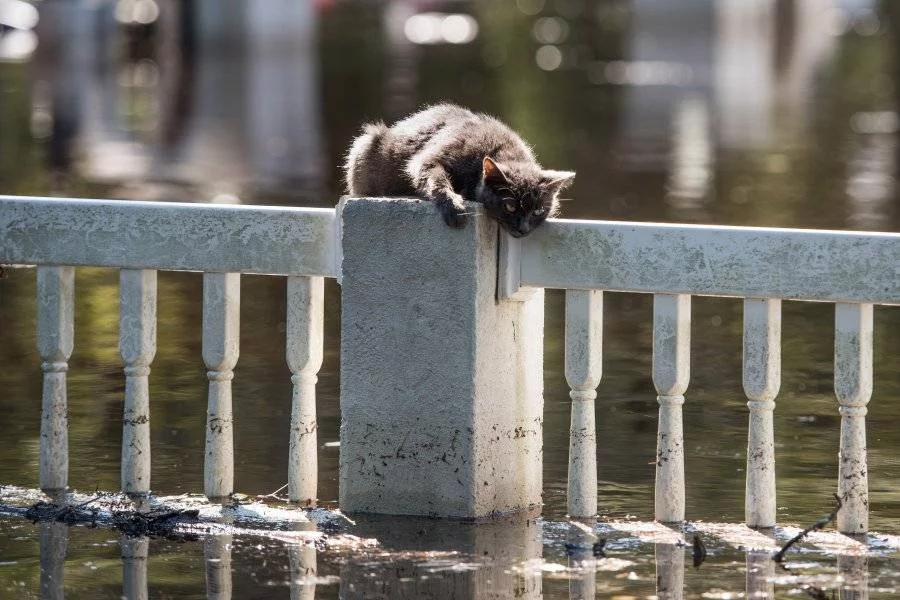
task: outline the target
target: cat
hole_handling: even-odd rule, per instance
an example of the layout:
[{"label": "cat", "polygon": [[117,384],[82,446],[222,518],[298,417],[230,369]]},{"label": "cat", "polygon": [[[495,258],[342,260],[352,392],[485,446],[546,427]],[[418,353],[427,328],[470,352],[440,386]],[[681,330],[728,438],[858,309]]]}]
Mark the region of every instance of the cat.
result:
[{"label": "cat", "polygon": [[514,237],[527,235],[548,218],[559,213],[558,193],[573,181],[575,172],[543,169],[536,161],[531,149],[521,137],[494,117],[476,113],[456,105],[444,103],[425,108],[388,127],[382,122],[367,124],[351,145],[345,167],[348,194],[355,197],[416,196],[435,202],[447,224],[455,228],[463,228],[468,220],[464,200],[481,203],[486,213]]}]

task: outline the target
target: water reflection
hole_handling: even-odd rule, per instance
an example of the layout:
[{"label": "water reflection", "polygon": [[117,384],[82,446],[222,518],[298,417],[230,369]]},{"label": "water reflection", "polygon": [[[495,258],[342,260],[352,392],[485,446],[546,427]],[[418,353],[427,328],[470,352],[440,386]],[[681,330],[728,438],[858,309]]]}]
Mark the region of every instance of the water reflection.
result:
[{"label": "water reflection", "polygon": [[314,600],[316,591],[316,581],[318,572],[317,565],[317,552],[314,546],[306,544],[292,545],[288,548],[290,568],[290,580],[291,600]]},{"label": "water reflection", "polygon": [[[233,535],[208,535],[202,542],[180,544],[178,585],[200,590],[205,578],[206,597],[221,600],[272,593],[279,587],[289,589],[292,600],[326,597],[357,598],[427,598],[460,600],[565,598],[581,600],[616,594],[631,597],[653,596],[669,600],[693,597],[741,597],[770,600],[781,594],[861,600],[869,597],[870,560],[891,565],[891,554],[868,554],[851,549],[830,556],[828,552],[792,551],[783,567],[774,563],[771,551],[736,549],[708,536],[707,542],[715,545],[708,561],[693,567],[685,563],[690,549],[682,543],[641,543],[617,537],[608,527],[511,517],[486,524],[437,521],[417,518],[373,517],[362,519],[350,529],[356,536],[380,535],[391,544],[345,551],[328,545],[260,543]],[[40,598],[63,598],[66,589],[78,591],[85,577],[96,584],[100,561],[80,563],[88,533],[99,541],[108,537],[108,533],[54,522],[39,524],[40,560]],[[122,580],[105,580],[106,589],[129,599],[149,598],[148,565],[151,553],[164,555],[159,538],[123,536],[118,543]],[[178,594],[171,581],[162,578],[154,585],[159,593]],[[611,536],[598,550],[598,530]],[[189,553],[200,552],[203,562],[190,560]],[[668,535],[682,536],[680,529],[669,529]],[[68,584],[66,578],[67,548],[69,553]],[[648,533],[653,524],[643,524]],[[743,582],[740,565],[746,570]]]},{"label": "water reflection", "polygon": [[212,600],[232,600],[232,549],[233,535],[210,535],[204,541],[204,555],[206,563],[206,583],[207,599]]},{"label": "water reflection", "polygon": [[[345,598],[376,598],[387,597],[476,599],[485,598],[526,598],[535,600],[543,598],[540,572],[527,567],[542,557],[542,524],[532,516],[516,516],[483,523],[413,519],[372,516],[357,521],[357,535],[385,540],[387,550],[395,549],[393,553],[371,557],[367,560],[351,559],[340,567],[340,597]],[[389,565],[388,569],[379,569],[379,563]]]},{"label": "water reflection", "polygon": [[47,600],[63,600],[65,596],[65,561],[68,542],[69,528],[65,523],[51,522],[45,522],[40,524],[40,598]]},{"label": "water reflection", "polygon": [[148,578],[147,567],[149,552],[149,538],[145,536],[133,537],[123,536],[120,542],[123,571],[123,596],[130,600],[146,600],[148,596]]}]

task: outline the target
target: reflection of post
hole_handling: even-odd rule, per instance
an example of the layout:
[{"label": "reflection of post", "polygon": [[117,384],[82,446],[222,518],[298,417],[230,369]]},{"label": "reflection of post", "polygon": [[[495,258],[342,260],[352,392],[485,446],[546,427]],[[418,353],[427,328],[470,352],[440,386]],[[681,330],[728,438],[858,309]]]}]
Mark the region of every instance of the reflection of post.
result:
[{"label": "reflection of post", "polygon": [[838,570],[842,584],[840,592],[840,600],[868,600],[869,596],[868,591],[868,578],[867,557],[864,555],[846,555],[840,554],[837,559],[837,564]]},{"label": "reflection of post", "polygon": [[[315,546],[302,542],[288,547],[290,570],[290,580],[291,600],[311,600],[315,599],[317,567],[317,558]],[[315,525],[311,523],[298,523],[298,528],[315,530]]]},{"label": "reflection of post", "polygon": [[408,39],[404,31],[407,19],[415,14],[415,6],[408,0],[391,0],[384,9],[383,18],[385,37],[387,44],[388,69],[385,82],[387,100],[386,105],[390,116],[399,116],[411,110],[418,77],[417,67],[418,59],[418,50]]},{"label": "reflection of post", "polygon": [[145,536],[137,537],[123,536],[120,543],[123,566],[123,597],[133,600],[146,600],[148,596],[148,588],[147,569],[149,538]]},{"label": "reflection of post", "polygon": [[323,160],[319,101],[317,41],[317,18],[313,0],[280,3],[258,2],[245,2],[248,51],[247,79],[248,141],[251,147],[250,157],[254,164],[256,176],[269,186],[281,183],[290,184],[298,179],[312,182],[311,194],[321,185]]},{"label": "reflection of post", "polygon": [[657,596],[660,600],[679,600],[683,597],[684,575],[684,561],[685,551],[683,547],[672,544],[655,544]]},{"label": "reflection of post", "polygon": [[596,560],[593,555],[592,546],[597,540],[596,536],[591,535],[580,528],[570,525],[568,535],[568,542],[571,549],[568,560],[568,566],[573,572],[569,582],[569,600],[584,600],[596,598]]},{"label": "reflection of post", "polygon": [[716,102],[719,106],[719,128],[721,140],[727,148],[760,148],[770,143],[773,136],[774,88],[774,0],[721,0],[712,4],[715,15],[715,38],[713,47]]},{"label": "reflection of post", "polygon": [[64,569],[68,535],[68,529],[65,524],[56,522],[42,522],[40,532],[40,595],[43,600],[61,600],[65,598],[64,585]]},{"label": "reflection of post", "polygon": [[757,599],[774,599],[774,589],[775,563],[771,557],[771,553],[767,551],[750,551],[746,553],[746,597]]},{"label": "reflection of post", "polygon": [[702,209],[708,197],[713,172],[711,168],[713,157],[711,138],[711,128],[707,101],[702,95],[694,93],[682,97],[677,103],[672,119],[672,146],[670,152],[670,169],[667,188],[667,201],[676,210],[688,213]]},{"label": "reflection of post", "polygon": [[[443,520],[423,520],[419,518],[368,516],[357,521],[356,532],[360,537],[382,539],[389,536],[394,546],[408,551],[391,559],[390,566],[378,579],[371,577],[372,565],[369,557],[357,562],[352,556],[341,566],[339,598],[455,598],[505,600],[538,600],[543,597],[540,571],[532,568],[542,555],[542,527],[531,514],[519,515],[478,523]],[[422,577],[429,573],[437,573],[433,576]]]},{"label": "reflection of post", "polygon": [[212,535],[206,538],[204,548],[205,552],[206,568],[207,598],[211,600],[230,600],[232,596],[231,553],[232,535]]}]

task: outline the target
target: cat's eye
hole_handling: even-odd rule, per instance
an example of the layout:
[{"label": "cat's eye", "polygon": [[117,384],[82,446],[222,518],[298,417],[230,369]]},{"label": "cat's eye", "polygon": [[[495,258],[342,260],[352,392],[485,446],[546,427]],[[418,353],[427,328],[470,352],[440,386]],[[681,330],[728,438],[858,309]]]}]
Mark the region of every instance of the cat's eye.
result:
[{"label": "cat's eye", "polygon": [[546,212],[544,208],[538,208],[533,211],[533,215],[538,217],[543,216]]},{"label": "cat's eye", "polygon": [[504,207],[506,211],[512,213],[516,211],[517,207],[516,202],[512,199],[508,198],[504,200]]}]

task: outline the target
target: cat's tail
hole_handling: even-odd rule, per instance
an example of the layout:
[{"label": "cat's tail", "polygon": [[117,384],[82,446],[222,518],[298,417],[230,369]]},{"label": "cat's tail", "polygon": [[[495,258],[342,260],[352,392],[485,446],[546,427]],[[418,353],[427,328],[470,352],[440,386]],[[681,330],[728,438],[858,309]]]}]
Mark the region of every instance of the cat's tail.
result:
[{"label": "cat's tail", "polygon": [[371,193],[373,169],[377,169],[378,160],[381,154],[381,148],[389,128],[382,121],[363,125],[363,131],[353,142],[348,153],[345,165],[345,174],[348,194],[352,196],[363,196]]}]

